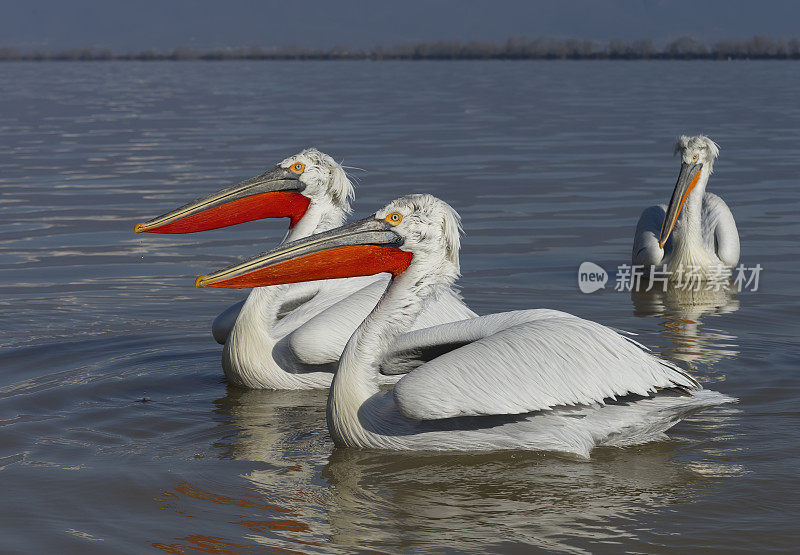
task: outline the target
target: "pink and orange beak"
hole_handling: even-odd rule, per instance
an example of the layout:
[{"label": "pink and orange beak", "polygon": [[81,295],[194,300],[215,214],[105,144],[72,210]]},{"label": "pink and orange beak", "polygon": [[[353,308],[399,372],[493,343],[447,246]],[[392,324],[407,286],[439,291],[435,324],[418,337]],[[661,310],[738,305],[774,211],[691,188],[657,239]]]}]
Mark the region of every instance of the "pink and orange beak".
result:
[{"label": "pink and orange beak", "polygon": [[386,272],[396,276],[407,269],[413,257],[411,253],[400,249],[404,239],[394,231],[388,222],[370,217],[363,220],[283,245],[241,263],[210,274],[199,276],[194,283],[198,287],[247,288],[299,282],[371,275]]},{"label": "pink and orange beak", "polygon": [[291,228],[303,217],[311,201],[307,197],[301,194],[305,186],[299,179],[299,175],[279,166],[260,175],[196,200],[144,223],[135,224],[134,233],[190,233],[220,228],[259,219],[289,217]]},{"label": "pink and orange beak", "polygon": [[687,198],[696,185],[700,177],[702,168],[702,164],[688,164],[683,162],[681,166],[681,170],[666,213],[663,221],[659,239],[659,247],[663,249],[675,225]]}]

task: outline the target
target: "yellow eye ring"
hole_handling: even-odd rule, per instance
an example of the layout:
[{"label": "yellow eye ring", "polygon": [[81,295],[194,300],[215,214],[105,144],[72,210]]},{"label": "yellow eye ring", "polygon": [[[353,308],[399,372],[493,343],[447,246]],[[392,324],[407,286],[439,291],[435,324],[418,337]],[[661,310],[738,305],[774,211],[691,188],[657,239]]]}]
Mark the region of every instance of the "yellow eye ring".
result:
[{"label": "yellow eye ring", "polygon": [[305,169],[305,165],[301,162],[297,162],[292,165],[291,165],[289,169],[294,173],[299,175],[303,173]]},{"label": "yellow eye ring", "polygon": [[402,221],[403,217],[399,212],[394,212],[389,214],[385,217],[385,221],[390,224],[394,226],[398,225]]}]

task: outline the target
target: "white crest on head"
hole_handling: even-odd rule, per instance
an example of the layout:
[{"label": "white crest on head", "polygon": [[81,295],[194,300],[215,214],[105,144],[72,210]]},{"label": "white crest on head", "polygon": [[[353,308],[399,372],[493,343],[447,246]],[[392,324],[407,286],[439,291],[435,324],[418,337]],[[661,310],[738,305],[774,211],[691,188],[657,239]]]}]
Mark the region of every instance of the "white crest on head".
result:
[{"label": "white crest on head", "polygon": [[447,275],[456,278],[460,273],[459,254],[462,229],[460,216],[449,204],[429,194],[414,194],[397,199],[376,213],[376,219],[383,219],[394,212],[402,214],[402,220],[395,228],[395,232],[404,238],[403,249],[413,253],[417,257],[428,258],[427,269],[434,270],[438,267]]},{"label": "white crest on head", "polygon": [[713,171],[714,160],[719,156],[719,146],[707,136],[699,135],[690,137],[683,135],[678,140],[675,146],[674,154],[681,154],[682,161],[688,163],[701,163],[708,167],[709,174]]},{"label": "white crest on head", "polygon": [[319,201],[326,200],[348,215],[351,211],[350,204],[355,195],[354,188],[343,167],[330,156],[314,148],[308,148],[280,162],[279,167],[288,168],[298,162],[304,164],[305,168],[300,176],[300,181],[307,185],[303,193],[313,201]]}]

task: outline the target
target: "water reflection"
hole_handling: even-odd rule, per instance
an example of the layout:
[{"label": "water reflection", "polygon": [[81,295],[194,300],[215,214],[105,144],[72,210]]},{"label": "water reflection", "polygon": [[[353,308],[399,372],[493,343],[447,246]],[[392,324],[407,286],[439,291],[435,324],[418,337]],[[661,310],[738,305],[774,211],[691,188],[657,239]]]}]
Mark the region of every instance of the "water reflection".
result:
[{"label": "water reflection", "polygon": [[[547,549],[575,551],[637,538],[636,519],[672,504],[693,501],[713,480],[731,473],[696,472],[693,462],[718,459],[713,453],[693,444],[689,461],[684,461],[680,442],[657,442],[625,449],[597,448],[589,462],[547,453],[505,452],[485,454],[412,454],[332,449],[325,422],[326,391],[312,392],[247,391],[230,388],[227,396],[215,402],[218,413],[237,428],[235,436],[218,445],[223,457],[267,463],[240,475],[248,482],[257,504],[282,507],[281,514],[259,509],[260,515],[238,516],[233,523],[247,527],[246,539],[257,544],[285,548],[302,543],[306,551],[332,544],[346,548],[396,551],[445,543],[452,550],[469,550],[501,547],[505,542],[520,543]],[[232,509],[241,509],[244,504],[228,502]],[[212,502],[219,496],[203,495]],[[693,426],[704,427],[703,419]]]},{"label": "water reflection", "polygon": [[[179,538],[174,543],[154,542],[151,545],[155,548],[169,553],[178,554],[182,554],[194,552],[198,552],[223,555],[233,555],[258,552],[269,553],[274,553],[276,550],[265,547],[262,551],[254,551],[254,545],[234,542],[227,539],[199,534],[193,534],[188,536]],[[288,553],[303,553],[300,551],[292,551],[284,550]]]},{"label": "water reflection", "polygon": [[[217,413],[225,416],[239,430],[233,441],[219,443],[223,457],[242,460],[269,462],[281,466],[286,466],[287,458],[297,457],[303,459],[303,467],[313,462],[322,463],[326,457],[315,453],[324,453],[329,450],[325,410],[328,390],[288,391],[251,390],[229,386],[226,396],[215,402]],[[297,472],[297,464],[291,464],[288,472]]]},{"label": "water reflection", "polygon": [[662,351],[663,356],[686,363],[690,368],[708,367],[723,359],[734,357],[739,354],[736,336],[722,330],[707,327],[703,322],[704,317],[732,313],[740,308],[734,287],[724,287],[717,290],[702,287],[695,291],[691,288],[679,287],[670,287],[665,291],[655,286],[651,291],[633,291],[631,296],[636,316],[649,317],[653,316],[661,319],[662,335],[669,340],[670,346]]},{"label": "water reflection", "polygon": [[283,498],[266,497],[258,487],[256,492],[245,493],[238,497],[211,492],[189,483],[183,483],[170,491],[164,491],[155,499],[161,504],[161,508],[189,518],[212,512],[224,514],[226,523],[231,526],[222,537],[218,531],[206,532],[206,528],[215,529],[209,526],[201,526],[200,530],[181,537],[176,537],[169,542],[159,541],[150,543],[154,547],[172,553],[184,553],[188,551],[234,554],[253,552],[254,546],[265,545],[270,552],[279,551],[297,553],[308,552],[308,547],[320,544],[313,540],[312,529],[303,520],[309,512],[276,503],[291,503],[291,491],[284,492]]},{"label": "water reflection", "polygon": [[161,492],[156,500],[161,508],[199,523],[197,527],[189,526],[183,535],[152,542],[153,547],[172,553],[201,552],[232,554],[275,551],[295,553],[325,552],[324,543],[331,534],[325,516],[325,485],[319,476],[319,468],[326,462],[330,447],[325,420],[326,391],[284,391],[248,390],[228,386],[225,396],[213,401],[214,411],[220,425],[217,429],[227,432],[215,434],[214,447],[220,458],[236,465],[240,471],[204,477],[201,481],[183,482]]},{"label": "water reflection", "polygon": [[625,539],[635,539],[636,533],[623,524],[639,513],[656,511],[662,506],[693,498],[704,485],[705,479],[674,460],[670,444],[653,444],[646,447],[627,450],[601,450],[590,463],[546,454],[524,453],[500,453],[480,455],[447,455],[425,456],[335,449],[321,474],[331,485],[328,513],[335,543],[346,547],[370,546],[377,549],[394,545],[399,537],[406,548],[440,543],[446,537],[448,547],[457,550],[468,550],[477,546],[499,546],[506,542],[520,543],[545,549],[572,550],[599,542],[608,544]]}]

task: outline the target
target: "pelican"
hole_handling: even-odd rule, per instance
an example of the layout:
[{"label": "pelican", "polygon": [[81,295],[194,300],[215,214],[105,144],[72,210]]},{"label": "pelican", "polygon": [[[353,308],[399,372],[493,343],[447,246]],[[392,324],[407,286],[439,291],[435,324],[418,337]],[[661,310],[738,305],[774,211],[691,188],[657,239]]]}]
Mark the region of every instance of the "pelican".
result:
[{"label": "pelican", "polygon": [[[231,383],[249,388],[286,389],[327,388],[346,342],[377,302],[388,281],[388,276],[369,276],[255,288],[245,300],[227,309],[213,321],[212,330],[215,339],[224,346],[222,360],[223,370]],[[135,226],[135,232],[168,233],[190,233],[223,227],[257,219],[288,217],[290,221],[286,241],[294,241],[341,225],[349,213],[354,189],[343,168],[329,156],[312,148],[285,159],[273,169]],[[451,290],[439,296],[408,329],[415,329],[476,316],[463,302],[456,291]],[[386,381],[396,381],[398,377],[387,377]]]},{"label": "pelican", "polygon": [[718,145],[708,137],[700,135],[692,137],[681,136],[675,147],[675,153],[681,155],[681,170],[668,207],[662,205],[652,206],[644,210],[637,224],[632,253],[633,264],[647,268],[666,265],[672,279],[676,279],[693,269],[700,280],[715,273],[719,275],[729,274],[739,260],[740,248],[738,232],[732,213],[724,201],[714,194],[704,192],[719,152]]},{"label": "pelican", "polygon": [[[380,301],[348,340],[329,391],[326,415],[330,434],[336,446],[398,450],[484,450],[507,449],[556,450],[587,456],[596,445],[629,445],[658,438],[682,416],[697,409],[730,401],[729,397],[702,389],[697,381],[674,364],[651,355],[642,345],[606,327],[556,310],[525,310],[487,315],[406,333],[427,303],[450,290],[459,273],[460,217],[449,205],[431,195],[413,195],[397,199],[370,217],[299,241],[288,243],[242,263],[197,278],[195,285],[239,288],[387,272],[393,276]],[[379,387],[382,375],[405,374],[386,394]]]}]

